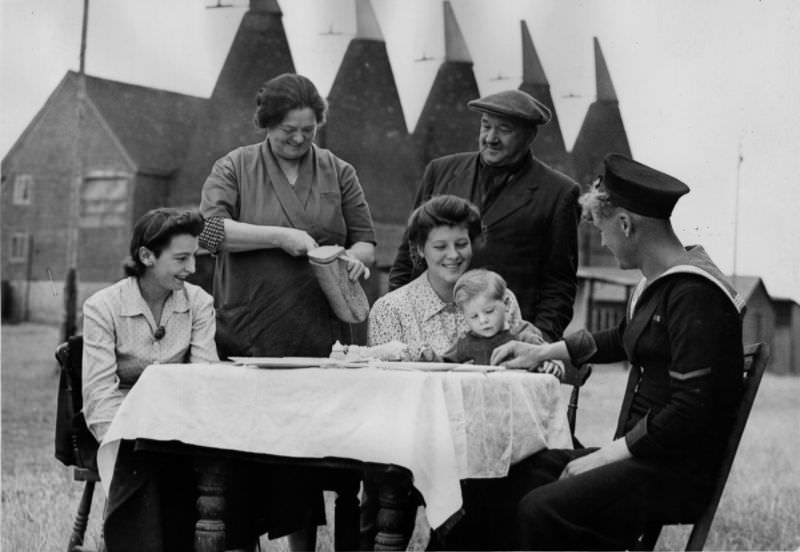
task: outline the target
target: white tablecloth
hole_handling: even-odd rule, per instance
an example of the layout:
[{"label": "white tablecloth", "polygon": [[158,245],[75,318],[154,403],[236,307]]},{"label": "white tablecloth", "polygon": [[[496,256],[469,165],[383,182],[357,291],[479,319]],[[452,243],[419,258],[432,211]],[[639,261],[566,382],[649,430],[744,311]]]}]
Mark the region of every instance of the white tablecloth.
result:
[{"label": "white tablecloth", "polygon": [[460,478],[503,477],[513,463],[543,448],[569,448],[571,441],[558,381],[553,376],[513,371],[477,373],[318,368],[279,370],[222,364],[169,364],[149,366],[124,400],[97,454],[102,483],[109,489],[120,439],[177,440],[191,445],[292,457],[338,457],[403,466],[413,472],[414,484],[425,498],[428,522],[436,528],[461,507]]}]

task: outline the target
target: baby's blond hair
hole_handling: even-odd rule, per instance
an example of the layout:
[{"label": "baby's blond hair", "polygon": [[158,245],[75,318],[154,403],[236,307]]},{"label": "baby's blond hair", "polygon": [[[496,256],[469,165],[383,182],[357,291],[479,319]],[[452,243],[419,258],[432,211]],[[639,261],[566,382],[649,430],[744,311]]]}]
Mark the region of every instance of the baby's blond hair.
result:
[{"label": "baby's blond hair", "polygon": [[467,271],[456,281],[453,292],[454,302],[461,308],[468,301],[479,295],[485,294],[494,299],[499,300],[503,300],[507,287],[505,280],[498,273],[485,269],[473,269]]}]

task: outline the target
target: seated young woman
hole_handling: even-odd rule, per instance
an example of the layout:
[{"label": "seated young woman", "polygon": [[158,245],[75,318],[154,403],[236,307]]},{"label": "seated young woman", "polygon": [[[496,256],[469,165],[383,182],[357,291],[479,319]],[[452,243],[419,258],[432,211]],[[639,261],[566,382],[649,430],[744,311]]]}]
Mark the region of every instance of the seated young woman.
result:
[{"label": "seated young woman", "polygon": [[[196,363],[219,362],[215,340],[215,314],[212,297],[199,287],[185,280],[195,272],[195,256],[204,221],[197,211],[158,208],[148,212],[135,223],[125,266],[126,277],[92,295],[83,306],[83,386],[84,414],[90,431],[101,443],[124,398],[148,365],[156,363]],[[133,441],[122,441],[111,481],[104,524],[104,538],[108,552],[193,550],[197,492],[191,456],[163,454],[137,449]],[[270,532],[270,536],[281,536],[307,525],[304,512],[296,513],[287,507],[287,513],[251,507],[240,491],[248,485],[233,475],[227,500],[226,534],[228,549],[251,549],[261,533]],[[275,493],[269,503],[279,502],[283,494]]]},{"label": "seated young woman", "polygon": [[[198,212],[161,208],[146,212],[134,226],[128,257],[124,266],[126,277],[92,295],[83,306],[83,388],[84,414],[90,431],[101,443],[125,396],[148,365],[155,363],[209,362],[219,361],[214,340],[215,321],[212,297],[199,287],[185,281],[195,270],[195,255],[198,248],[197,237],[203,229],[203,221]],[[107,503],[104,536],[108,550],[183,550],[192,548],[194,517],[194,484],[191,464],[134,451],[132,442],[124,441],[120,448]]]}]

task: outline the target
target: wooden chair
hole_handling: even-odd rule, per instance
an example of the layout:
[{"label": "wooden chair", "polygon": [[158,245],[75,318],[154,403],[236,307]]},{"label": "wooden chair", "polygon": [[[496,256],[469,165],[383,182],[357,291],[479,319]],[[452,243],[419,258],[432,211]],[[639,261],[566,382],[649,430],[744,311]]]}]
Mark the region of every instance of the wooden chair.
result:
[{"label": "wooden chair", "polygon": [[[55,457],[65,465],[74,467],[74,480],[84,482],[84,486],[66,552],[94,552],[83,545],[96,484],[100,481],[96,463],[97,441],[89,431],[82,413],[82,364],[83,338],[78,334],[56,348],[55,355],[60,367],[60,378],[57,408],[55,440]],[[337,492],[335,515],[335,550],[353,550],[357,548],[359,536],[358,492],[363,468],[359,462],[348,470],[342,470],[342,462],[332,461],[329,466],[324,462],[314,462],[310,465],[324,474],[323,489]],[[282,459],[275,463],[286,463]]]},{"label": "wooden chair", "polygon": [[747,421],[769,358],[769,348],[765,343],[748,344],[744,349],[744,387],[740,405],[737,412],[735,422],[728,440],[718,475],[708,504],[697,519],[662,522],[651,524],[640,538],[635,550],[653,550],[660,534],[663,525],[684,524],[692,524],[693,528],[686,545],[686,551],[695,551],[702,550],[709,532]]},{"label": "wooden chair", "polygon": [[580,393],[580,389],[585,383],[592,373],[592,365],[588,364],[584,364],[577,367],[569,362],[565,362],[564,365],[565,370],[561,380],[562,385],[563,384],[572,386],[567,412],[567,417],[574,448],[583,448],[583,446],[575,436],[576,420]]},{"label": "wooden chair", "polygon": [[89,431],[81,412],[82,404],[82,375],[81,371],[83,342],[82,336],[73,336],[66,342],[59,345],[54,354],[60,366],[60,379],[56,423],[55,450],[56,458],[66,465],[74,467],[74,480],[84,482],[84,487],[69,540],[67,552],[90,552],[83,545],[85,533],[90,513],[95,486],[100,480],[96,464],[97,441]]}]

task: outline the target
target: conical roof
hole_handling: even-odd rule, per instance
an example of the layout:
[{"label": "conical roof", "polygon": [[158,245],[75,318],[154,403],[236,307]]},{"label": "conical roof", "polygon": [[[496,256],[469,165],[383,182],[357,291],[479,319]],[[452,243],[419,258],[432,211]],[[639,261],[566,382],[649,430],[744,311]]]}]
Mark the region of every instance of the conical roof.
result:
[{"label": "conical roof", "polygon": [[473,61],[454,13],[451,3],[447,0],[443,1],[444,17],[445,43],[445,58],[447,61],[472,63]]},{"label": "conical roof", "polygon": [[355,38],[362,39],[384,41],[384,38],[370,0],[356,0],[356,31]]},{"label": "conical roof", "polygon": [[519,89],[531,95],[548,107],[552,114],[551,120],[545,125],[539,127],[538,134],[533,145],[534,154],[544,162],[563,172],[569,172],[568,157],[556,109],[552,97],[549,84],[542,65],[533,43],[529,30],[525,21],[521,21],[523,76]]},{"label": "conical roof", "polygon": [[444,1],[445,44],[445,61],[440,65],[428,96],[418,119],[413,136],[424,163],[441,156],[458,152],[475,150],[477,146],[479,116],[467,108],[467,102],[480,96],[473,68],[473,63],[449,1]]},{"label": "conical roof", "polygon": [[597,37],[593,37],[593,42],[595,57],[596,78],[597,98],[598,101],[618,101],[614,87],[610,77],[610,74]]},{"label": "conical roof", "polygon": [[374,38],[382,35],[368,0],[359,0],[356,4],[358,25],[368,22],[369,38],[360,38],[361,29],[349,44],[329,94],[329,114],[327,124],[320,130],[320,143],[356,168],[375,222],[404,224],[412,205],[420,168],[412,142],[407,130],[402,108],[384,41]]},{"label": "conical roof", "polygon": [[[184,162],[192,129],[207,100],[182,94],[86,75],[86,94],[127,153],[141,172],[164,172],[177,170]],[[68,72],[71,79],[78,79],[77,73]]]},{"label": "conical roof", "polygon": [[572,150],[572,155],[577,179],[585,185],[591,182],[602,166],[602,161],[606,154],[615,152],[630,156],[631,152],[611,78],[597,38],[594,38],[597,98],[590,106],[585,117]]},{"label": "conical roof", "polygon": [[[617,152],[631,157],[631,152],[611,78],[597,38],[594,38],[594,45],[597,95],[596,101],[590,105],[579,132],[572,150],[573,175],[585,189],[601,171],[603,158],[609,153]],[[582,265],[590,264],[596,266],[610,266],[615,264],[614,258],[607,249],[600,244],[599,234],[584,226],[580,232],[580,261]]]},{"label": "conical roof", "polygon": [[282,73],[295,71],[282,20],[282,14],[276,0],[251,0],[249,9],[243,17],[217,80],[205,113],[200,117],[192,139],[187,160],[178,178],[175,193],[186,204],[198,203],[201,188],[214,162],[227,152],[239,146],[257,142],[263,138],[263,132],[255,127],[252,120],[255,109],[255,97],[258,90],[265,81]]}]

